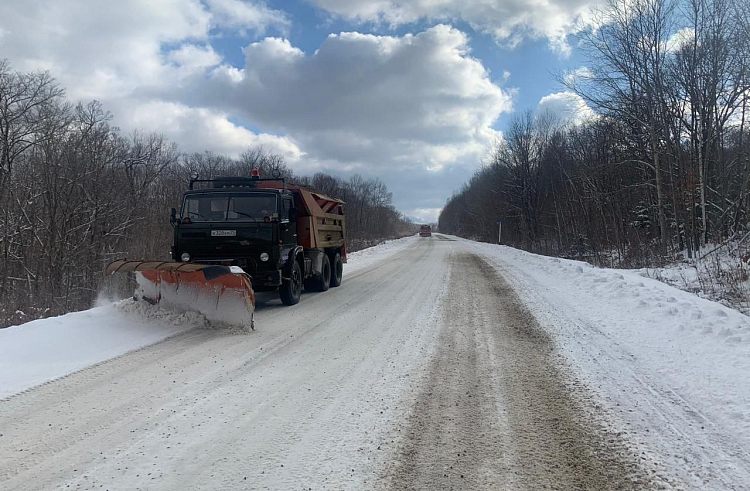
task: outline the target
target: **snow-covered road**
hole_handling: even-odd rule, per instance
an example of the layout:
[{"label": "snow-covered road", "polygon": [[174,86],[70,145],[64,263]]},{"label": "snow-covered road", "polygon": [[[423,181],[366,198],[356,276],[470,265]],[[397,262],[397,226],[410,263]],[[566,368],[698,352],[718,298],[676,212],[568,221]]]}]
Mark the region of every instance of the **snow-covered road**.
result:
[{"label": "snow-covered road", "polygon": [[[0,401],[0,489],[540,489],[744,489],[750,481],[750,460],[743,449],[746,435],[730,423],[744,420],[745,380],[723,395],[732,417],[710,404],[700,390],[674,392],[684,362],[664,360],[665,370],[652,355],[677,356],[664,347],[688,345],[669,330],[649,337],[639,331],[648,313],[614,311],[609,318],[598,318],[596,309],[568,305],[586,290],[602,283],[596,273],[589,279],[580,265],[437,235],[429,239],[410,238],[360,255],[346,267],[343,286],[325,293],[306,293],[298,307],[283,307],[273,295],[259,295],[256,333],[236,334],[221,330],[191,329],[158,343],[97,364]],[[741,337],[747,317],[716,311],[715,303],[689,305],[732,322],[734,342],[706,337],[700,357],[713,350],[740,373],[710,372],[721,385],[742,374],[748,344]],[[608,295],[596,290],[589,292],[599,308],[617,305],[617,290]],[[21,326],[5,348],[16,353],[22,344]],[[613,282],[626,290],[639,279],[625,276]],[[46,364],[44,378],[55,379],[54,364]],[[60,366],[57,377],[83,367]],[[688,309],[682,292],[674,294],[677,304]],[[706,417],[700,439],[694,423]],[[633,353],[640,335],[648,345]],[[30,340],[44,335],[40,323]],[[730,348],[715,351],[714,341]],[[668,438],[682,436],[672,447]],[[11,336],[0,332],[0,343]]]}]

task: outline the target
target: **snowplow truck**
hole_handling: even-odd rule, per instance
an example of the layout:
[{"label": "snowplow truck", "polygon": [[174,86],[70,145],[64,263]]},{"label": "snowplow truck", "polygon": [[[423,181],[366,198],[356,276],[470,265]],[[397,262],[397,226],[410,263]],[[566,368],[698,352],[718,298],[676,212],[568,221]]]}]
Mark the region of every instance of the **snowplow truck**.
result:
[{"label": "snowplow truck", "polygon": [[346,238],[344,202],[298,186],[289,185],[282,179],[262,179],[256,169],[250,177],[228,177],[205,180],[194,177],[184,195],[180,214],[172,208],[171,221],[174,228],[174,243],[171,253],[174,262],[235,267],[248,274],[254,291],[278,291],[282,304],[293,305],[299,303],[302,290],[325,291],[332,287],[337,287],[342,283],[343,265],[346,261]]},{"label": "snowplow truck", "polygon": [[254,328],[255,291],[278,290],[281,301],[287,306],[299,303],[302,290],[324,291],[342,284],[343,265],[346,261],[346,240],[343,201],[297,186],[288,186],[283,179],[261,179],[256,169],[251,178],[229,177],[206,180],[193,176],[188,189],[184,194],[180,214],[172,208],[170,222],[174,229],[174,242],[171,252],[172,262],[119,260],[107,265],[106,274],[134,272],[138,286],[133,298],[179,311],[198,311],[211,321]]},{"label": "snowplow truck", "polygon": [[174,262],[119,260],[109,264],[106,269],[106,274],[122,273],[134,273],[138,285],[133,297],[136,301],[141,300],[179,312],[196,311],[202,314],[209,321],[227,325],[254,328],[254,317],[255,299],[250,277],[239,267]]}]

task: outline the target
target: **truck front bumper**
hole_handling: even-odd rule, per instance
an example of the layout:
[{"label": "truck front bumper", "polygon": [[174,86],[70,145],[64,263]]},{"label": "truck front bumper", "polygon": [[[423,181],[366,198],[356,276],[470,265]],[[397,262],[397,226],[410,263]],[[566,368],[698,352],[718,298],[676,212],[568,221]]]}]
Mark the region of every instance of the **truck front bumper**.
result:
[{"label": "truck front bumper", "polygon": [[267,271],[256,271],[251,274],[253,287],[261,287],[274,288],[280,286],[282,283],[282,277],[281,270],[271,270]]}]

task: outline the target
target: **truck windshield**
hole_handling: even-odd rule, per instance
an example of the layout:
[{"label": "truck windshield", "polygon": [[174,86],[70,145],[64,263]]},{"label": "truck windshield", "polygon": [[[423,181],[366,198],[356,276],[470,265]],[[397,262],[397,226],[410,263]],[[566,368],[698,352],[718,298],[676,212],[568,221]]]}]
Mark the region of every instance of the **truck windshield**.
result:
[{"label": "truck windshield", "polygon": [[207,194],[190,195],[185,198],[182,213],[182,219],[189,218],[191,222],[221,222],[250,221],[263,220],[267,217],[273,219],[278,217],[277,206],[277,195],[268,193],[238,194],[234,195],[220,194]]}]

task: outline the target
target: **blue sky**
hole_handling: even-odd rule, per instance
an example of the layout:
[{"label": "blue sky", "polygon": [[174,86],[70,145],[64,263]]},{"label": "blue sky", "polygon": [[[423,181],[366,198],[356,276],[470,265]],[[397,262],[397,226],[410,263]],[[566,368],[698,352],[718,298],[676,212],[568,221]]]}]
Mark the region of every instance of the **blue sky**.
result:
[{"label": "blue sky", "polygon": [[137,129],[162,133],[188,152],[208,150],[233,156],[257,144],[282,155],[299,175],[325,171],[345,178],[355,173],[383,179],[393,193],[395,207],[417,221],[434,221],[446,199],[470,177],[494,142],[498,142],[514,112],[543,107],[567,118],[580,103],[555,83],[552,73],[578,69],[586,64],[575,47],[575,34],[584,28],[588,10],[600,0],[545,0],[532,5],[522,0],[389,0],[161,0],[125,0],[105,4],[92,0],[41,0],[11,3],[0,18],[0,55],[20,70],[49,70],[73,100],[99,100],[114,114],[114,122],[127,132]]},{"label": "blue sky", "polygon": [[[492,80],[499,85],[517,90],[514,100],[516,110],[535,109],[543,96],[563,89],[554,79],[554,74],[563,71],[572,70],[584,65],[586,61],[575,48],[569,56],[561,56],[550,49],[548,41],[543,38],[523,40],[520,45],[510,49],[499,45],[491,35],[474,31],[468,23],[459,20],[450,23],[470,36],[471,56],[479,59],[490,72]],[[356,23],[340,18],[331,18],[327,12],[304,1],[277,0],[267,2],[268,7],[285,11],[293,23],[287,34],[271,30],[268,35],[285,37],[307,54],[314,53],[331,33],[348,32],[365,32],[377,34],[402,36],[407,33],[418,33],[437,23],[422,20],[392,29],[370,23]],[[244,65],[243,47],[257,40],[251,32],[243,36],[221,34],[212,44],[233,65],[240,68]],[[503,131],[511,116],[504,114],[498,118],[495,128]],[[576,43],[575,35],[570,35],[570,43]],[[512,75],[506,80],[503,75],[506,71]]]}]

